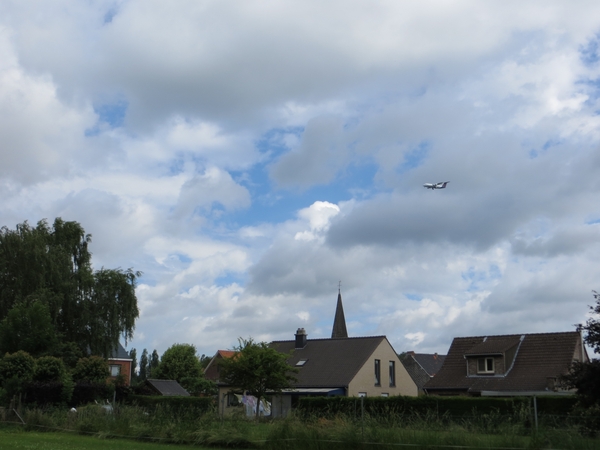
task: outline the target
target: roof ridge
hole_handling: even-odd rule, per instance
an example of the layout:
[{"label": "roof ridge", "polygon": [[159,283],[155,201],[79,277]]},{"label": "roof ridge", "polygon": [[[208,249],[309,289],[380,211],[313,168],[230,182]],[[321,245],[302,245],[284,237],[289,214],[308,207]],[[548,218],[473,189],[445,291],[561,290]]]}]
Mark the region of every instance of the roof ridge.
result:
[{"label": "roof ridge", "polygon": [[[338,341],[347,340],[367,339],[382,338],[386,338],[386,336],[384,335],[376,335],[372,336],[356,336],[344,338],[319,338],[307,339],[308,342],[313,341],[335,341],[340,340]],[[292,339],[290,340],[279,340],[271,341],[271,343],[290,342],[296,342]]]},{"label": "roof ridge", "polygon": [[574,331],[567,331],[551,332],[529,333],[521,333],[509,334],[493,335],[487,334],[489,335],[469,336],[464,336],[456,337],[453,339],[474,339],[478,338],[507,337],[527,336],[546,335],[569,334],[580,334],[576,330]]}]

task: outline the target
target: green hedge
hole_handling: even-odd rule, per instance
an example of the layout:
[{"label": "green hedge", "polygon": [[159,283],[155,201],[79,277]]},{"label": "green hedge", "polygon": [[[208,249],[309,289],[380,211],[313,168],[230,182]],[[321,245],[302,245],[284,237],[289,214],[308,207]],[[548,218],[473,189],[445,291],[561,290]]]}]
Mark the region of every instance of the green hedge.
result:
[{"label": "green hedge", "polygon": [[[364,413],[374,417],[378,417],[392,414],[430,416],[459,418],[492,413],[503,415],[512,415],[529,410],[532,406],[532,399],[528,397],[499,398],[495,397],[435,397],[431,396],[413,397],[396,396],[398,397],[364,397]],[[299,399],[297,411],[302,415],[311,416],[330,416],[338,414],[357,416],[361,414],[361,399],[354,397],[305,397]],[[572,408],[576,401],[575,397],[537,397],[537,403],[538,415],[566,415]]]},{"label": "green hedge", "polygon": [[172,396],[156,396],[134,395],[127,396],[127,403],[139,406],[151,410],[155,410],[158,408],[171,410],[175,413],[191,413],[199,415],[205,413],[214,409],[214,402],[213,398],[207,397],[194,397]]}]

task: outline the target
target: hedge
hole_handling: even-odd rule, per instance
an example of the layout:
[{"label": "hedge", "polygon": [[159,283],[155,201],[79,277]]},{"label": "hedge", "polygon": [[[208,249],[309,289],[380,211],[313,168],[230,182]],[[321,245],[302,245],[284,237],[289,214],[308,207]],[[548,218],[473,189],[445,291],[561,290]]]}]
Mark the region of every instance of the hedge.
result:
[{"label": "hedge", "polygon": [[199,415],[203,414],[214,409],[214,400],[210,397],[194,397],[172,396],[157,396],[135,395],[132,394],[127,397],[127,403],[139,406],[147,409],[154,410],[158,408],[166,408],[170,409],[175,413],[191,413]]},{"label": "hedge", "polygon": [[[411,397],[398,396],[396,397],[367,397],[363,398],[365,414],[375,417],[389,416],[390,414],[405,415],[411,415],[464,418],[478,414],[488,414],[513,415],[523,411],[529,411],[533,400],[529,397],[513,397],[509,398],[487,397],[435,397],[431,396]],[[356,397],[304,397],[299,399],[297,412],[305,416],[329,416],[340,414],[356,416],[361,414],[361,399]],[[540,397],[536,398],[538,415],[566,415],[578,400],[574,397],[557,397]]]}]

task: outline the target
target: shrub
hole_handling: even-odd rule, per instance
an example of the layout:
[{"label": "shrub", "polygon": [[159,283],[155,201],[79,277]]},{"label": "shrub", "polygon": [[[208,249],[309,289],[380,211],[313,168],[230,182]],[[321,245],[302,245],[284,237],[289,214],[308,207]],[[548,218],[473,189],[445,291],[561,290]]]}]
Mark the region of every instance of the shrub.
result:
[{"label": "shrub", "polygon": [[108,364],[106,360],[98,356],[92,356],[79,359],[72,375],[74,380],[77,382],[83,381],[83,382],[99,384],[100,383],[105,383],[109,376]]}]

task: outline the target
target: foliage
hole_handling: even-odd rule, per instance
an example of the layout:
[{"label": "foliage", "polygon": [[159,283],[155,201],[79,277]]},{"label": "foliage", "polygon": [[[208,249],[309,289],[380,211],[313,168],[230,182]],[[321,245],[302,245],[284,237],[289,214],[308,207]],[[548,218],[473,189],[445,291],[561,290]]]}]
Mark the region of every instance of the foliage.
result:
[{"label": "foliage", "polygon": [[66,376],[67,372],[64,364],[62,360],[58,358],[50,356],[38,358],[35,362],[33,376],[33,380],[41,382],[60,381]]},{"label": "foliage", "polygon": [[158,366],[153,372],[153,378],[177,380],[179,382],[184,378],[194,378],[202,376],[202,371],[199,360],[196,355],[196,349],[194,345],[188,344],[174,344],[165,351]]},{"label": "foliage", "polygon": [[201,414],[214,410],[214,399],[207,397],[199,397],[167,396],[129,395],[127,401],[129,403],[144,407],[148,409],[154,409],[160,406],[171,408],[175,413],[193,410],[196,417]]},{"label": "foliage", "polygon": [[[577,362],[573,364],[569,373],[561,378],[561,382],[565,388],[577,388],[577,394],[583,407],[590,407],[593,405],[600,405],[600,360],[594,359],[588,362]],[[596,302],[596,306],[590,306],[590,310],[595,316],[590,317],[585,324],[578,324],[578,330],[584,332],[584,339],[585,343],[593,348],[596,353],[600,353],[600,320],[598,317],[600,314],[600,295],[596,291],[592,291]]]},{"label": "foliage", "polygon": [[214,381],[207,379],[203,377],[187,377],[183,378],[180,382],[181,386],[185,388],[190,394],[194,396],[201,395],[208,395],[210,396],[218,394],[218,389],[216,384]]},{"label": "foliage", "polygon": [[[451,418],[456,420],[467,419],[472,420],[494,413],[505,417],[518,415],[525,410],[530,411],[532,407],[531,398],[525,397],[500,398],[496,397],[466,397],[458,396],[444,397],[428,396],[412,397],[404,396],[382,397],[367,397],[363,398],[335,396],[331,397],[300,397],[296,412],[303,417],[308,417],[312,416],[330,418],[340,414],[347,416],[354,417],[361,415],[364,406],[364,413],[373,418],[383,419],[391,414],[406,417],[423,417],[434,416],[438,418]],[[540,415],[555,415],[564,414],[571,410],[576,404],[576,397],[550,396],[537,398],[537,408]]]},{"label": "foliage", "polygon": [[155,378],[155,371],[158,367],[160,363],[160,361],[158,353],[156,349],[154,349],[151,355],[147,372],[147,377],[150,378]]},{"label": "foliage", "polygon": [[[32,308],[37,303],[44,305],[49,313],[55,334],[63,342],[76,343],[80,349],[106,357],[118,344],[120,336],[130,339],[133,335],[135,320],[139,315],[135,293],[135,281],[140,274],[131,270],[105,269],[93,272],[91,262],[91,254],[87,248],[92,239],[77,222],[66,222],[58,217],[51,228],[44,219],[34,227],[25,222],[16,226],[15,231],[3,226],[0,230],[0,321],[7,319],[12,308]],[[47,325],[47,318],[42,310],[36,307],[25,314],[31,319],[35,319]],[[22,324],[13,317],[3,324],[22,333]],[[48,350],[35,348],[35,354],[41,354]],[[25,339],[19,349],[24,349],[27,344]],[[45,325],[39,331],[48,332]]]},{"label": "foliage", "polygon": [[91,356],[86,358],[81,358],[78,362],[73,372],[72,376],[75,381],[84,381],[92,383],[106,383],[106,381],[109,376],[108,362],[100,356]]},{"label": "foliage", "polygon": [[137,371],[137,352],[135,348],[132,348],[130,352],[129,351],[129,356],[132,360],[131,365],[131,377],[132,381],[136,382],[138,378]]},{"label": "foliage", "polygon": [[[278,392],[290,386],[297,379],[292,375],[298,371],[287,363],[288,355],[277,351],[264,342],[256,343],[251,338],[247,340],[239,338],[239,344],[234,350],[238,353],[233,357],[220,360],[220,379],[232,387],[239,388],[257,397],[257,404],[265,396],[266,392]],[[257,419],[259,412],[259,408],[257,408]]]},{"label": "foliage", "polygon": [[33,357],[24,351],[18,351],[14,353],[5,355],[0,362],[0,380],[5,381],[11,378],[17,378],[23,382],[30,381],[33,377],[35,362]]},{"label": "foliage", "polygon": [[56,348],[58,343],[58,339],[53,325],[48,306],[38,299],[30,304],[24,302],[18,303],[10,310],[0,324],[0,353],[13,352],[20,350],[26,351],[34,357],[53,353]]},{"label": "foliage", "polygon": [[148,377],[148,365],[149,367],[148,353],[147,349],[144,349],[141,356],[140,360],[140,364],[139,377],[142,381],[147,379]]},{"label": "foliage", "polygon": [[175,344],[165,351],[157,368],[152,371],[152,378],[175,380],[194,396],[201,393],[211,394],[216,393],[216,385],[212,381],[204,379],[204,374],[200,360],[196,355],[196,349],[194,345],[188,344]]},{"label": "foliage", "polygon": [[73,370],[76,367],[78,360],[85,356],[80,348],[76,343],[72,342],[61,342],[57,350],[54,355],[62,359],[65,365],[69,370]]}]

